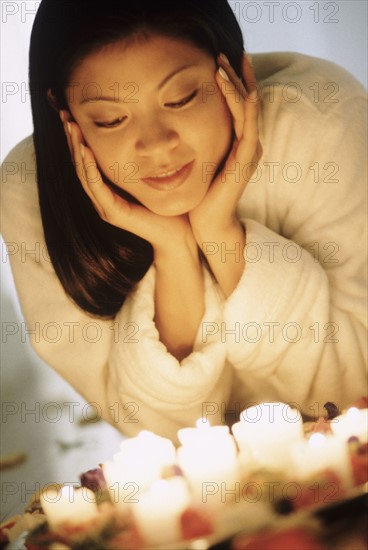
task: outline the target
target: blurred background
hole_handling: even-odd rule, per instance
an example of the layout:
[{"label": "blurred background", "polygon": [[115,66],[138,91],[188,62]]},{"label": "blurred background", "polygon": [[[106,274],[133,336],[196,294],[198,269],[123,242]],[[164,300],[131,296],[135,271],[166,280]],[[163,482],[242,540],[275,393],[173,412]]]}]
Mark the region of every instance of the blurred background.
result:
[{"label": "blurred background", "polygon": [[[283,51],[295,51],[330,60],[344,67],[366,86],[367,80],[367,16],[368,2],[364,0],[341,0],[329,1],[325,0],[273,1],[264,1],[230,0],[229,2],[243,30],[247,51],[252,52]],[[28,76],[28,52],[30,33],[37,8],[41,2],[28,0],[24,1],[10,1],[2,0],[1,5],[1,24],[2,28],[1,47],[2,98],[1,107],[1,160],[20,139],[32,132],[32,128],[27,80]]]},{"label": "blurred background", "polygon": [[[2,471],[2,486],[1,520],[22,511],[26,502],[39,484],[64,481],[73,482],[78,479],[78,473],[94,467],[117,451],[122,436],[103,422],[83,423],[89,414],[86,405],[68,385],[35,355],[26,338],[23,343],[18,334],[13,337],[2,334],[1,347],[1,385],[2,419],[1,454],[25,453],[18,466]],[[367,87],[367,0],[349,0],[249,1],[239,0],[229,2],[243,30],[247,52],[295,51],[330,60],[344,67]],[[28,51],[31,28],[40,1],[4,1],[0,3],[1,11],[1,77],[2,85],[1,112],[1,162],[16,143],[32,132],[32,127],[28,86]],[[11,323],[20,328],[23,320],[12,279],[8,260],[2,243],[1,270],[1,305],[2,327]],[[71,415],[71,402],[78,403]]]}]

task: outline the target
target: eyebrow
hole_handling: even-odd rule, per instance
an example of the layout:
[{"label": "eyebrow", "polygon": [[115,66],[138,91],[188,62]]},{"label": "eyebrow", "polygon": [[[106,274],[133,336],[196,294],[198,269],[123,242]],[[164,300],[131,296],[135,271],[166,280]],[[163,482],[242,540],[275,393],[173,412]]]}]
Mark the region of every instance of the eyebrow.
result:
[{"label": "eyebrow", "polygon": [[[96,98],[83,98],[78,105],[82,105],[88,103],[96,103],[100,101],[104,101],[116,103],[124,103],[124,101],[121,101],[112,96],[100,96]],[[168,81],[181,72],[198,65],[194,64],[187,64],[175,70],[165,77],[163,81],[158,85],[158,90],[161,90]]]}]

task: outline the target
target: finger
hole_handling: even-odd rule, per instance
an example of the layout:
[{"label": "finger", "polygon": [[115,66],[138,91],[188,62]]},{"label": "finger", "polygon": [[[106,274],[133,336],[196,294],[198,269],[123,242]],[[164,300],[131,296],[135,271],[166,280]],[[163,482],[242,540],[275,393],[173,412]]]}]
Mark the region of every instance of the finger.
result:
[{"label": "finger", "polygon": [[[237,137],[237,141],[234,146],[225,166],[225,170],[230,174],[234,167],[239,165],[244,167],[249,163],[251,169],[249,172],[253,171],[255,166],[258,161],[260,148],[258,124],[260,101],[257,88],[257,84],[253,67],[248,56],[244,54],[242,64],[242,74],[248,90],[247,92],[243,86],[243,92],[244,98],[240,107],[239,102],[234,101],[231,96],[226,95],[227,102],[234,119],[234,129]],[[222,77],[226,82],[226,75],[239,85],[239,80],[234,70],[230,65],[226,57],[222,54],[218,57],[219,66],[227,72],[221,76],[221,70],[216,76],[219,82]],[[245,184],[249,180],[248,173],[244,178],[240,178]],[[220,89],[223,90],[223,86],[220,81]]]},{"label": "finger", "polygon": [[230,81],[235,85],[240,97],[239,99],[246,97],[247,93],[246,89],[242,81],[237,74],[234,69],[230,64],[227,58],[224,54],[220,54],[217,59],[218,65],[224,69],[226,73],[229,77]]},{"label": "finger", "polygon": [[157,216],[142,206],[130,203],[112,191],[105,183],[102,178],[93,153],[84,142],[82,133],[77,123],[71,121],[71,117],[61,115],[60,117],[63,122],[75,168],[78,178],[83,188],[100,217],[105,221],[135,234],[149,241],[151,240],[152,234],[152,229],[157,223]]},{"label": "finger", "polygon": [[243,105],[244,99],[239,93],[235,85],[230,80],[225,70],[222,66],[216,73],[216,81],[226,101],[232,115],[235,134],[238,139],[241,139],[243,133],[244,119],[244,107]]},{"label": "finger", "polygon": [[[143,206],[131,203],[122,198],[106,185],[102,178],[92,151],[86,146],[82,147],[83,157],[80,151],[77,141],[75,141],[76,159],[77,163],[81,162],[83,173],[78,177],[83,177],[85,182],[83,187],[90,198],[97,212],[104,221],[135,234],[149,241],[151,240],[153,228],[157,222],[156,215],[149,211]],[[73,124],[73,141],[77,133]]]},{"label": "finger", "polygon": [[[252,90],[245,98],[242,102],[238,102],[236,97],[234,94],[234,87],[219,70],[216,74],[217,82],[222,92],[225,97],[230,110],[233,117],[235,134],[239,141],[244,136],[246,132],[252,131],[255,127],[257,132],[256,134],[258,140],[258,121],[260,106],[260,100],[258,94],[257,88],[253,88]],[[247,118],[247,125],[246,122],[246,116]],[[252,121],[257,124],[251,123]]]},{"label": "finger", "polygon": [[241,163],[246,163],[251,162],[255,155],[257,147],[259,143],[259,129],[258,125],[259,113],[259,105],[258,92],[254,88],[244,102],[244,117],[243,136],[239,143],[236,154],[237,161]]},{"label": "finger", "polygon": [[237,156],[241,159],[243,158],[246,162],[249,162],[249,154],[254,150],[253,162],[254,166],[259,160],[262,155],[263,150],[259,140],[259,116],[261,99],[257,84],[253,65],[249,56],[244,52],[242,64],[242,69],[243,79],[249,93],[248,94],[245,104],[244,131],[244,139],[240,145]]},{"label": "finger", "polygon": [[[218,61],[219,65],[223,67],[233,82],[237,83],[238,81],[239,90],[244,98],[249,95],[252,90],[255,89],[259,91],[254,69],[250,56],[244,52],[242,62],[242,72],[243,82],[240,80],[235,71],[230,64],[227,58],[223,53],[218,56]],[[260,92],[257,97],[260,98]]]},{"label": "finger", "polygon": [[93,153],[87,146],[81,143],[83,137],[78,125],[70,122],[72,130],[72,142],[77,174],[85,191],[91,200],[100,217],[105,221],[109,223],[143,237],[148,241],[152,232],[151,213],[144,207],[130,203],[115,193],[107,186],[103,180]]},{"label": "finger", "polygon": [[70,122],[70,135],[72,151],[76,173],[84,190],[92,202],[95,208],[102,219],[106,217],[103,205],[102,206],[100,196],[96,196],[96,193],[102,195],[102,188],[109,193],[111,193],[103,181],[92,152],[81,142],[81,133],[77,124]]},{"label": "finger", "polygon": [[244,82],[248,93],[250,93],[253,89],[257,88],[257,83],[253,66],[249,56],[248,55],[244,53],[242,63],[242,73]]},{"label": "finger", "polygon": [[258,116],[260,105],[260,95],[250,95],[253,90],[258,90],[254,69],[249,57],[244,53],[242,64],[242,71],[244,82],[246,83],[247,89],[246,89],[233,68],[224,54],[220,54],[218,61],[220,67],[227,73],[222,75],[223,81],[220,87],[228,101],[228,105],[232,113],[234,121],[234,128],[237,138],[240,139],[244,133],[244,112],[241,111],[241,106],[245,109],[245,101],[239,101],[239,98],[235,96],[231,97],[233,90],[226,90],[226,75],[229,76],[230,81],[235,85],[237,90],[243,99],[249,98],[248,100],[253,102]]},{"label": "finger", "polygon": [[[254,172],[262,151],[261,145],[259,141],[258,120],[258,111],[256,103],[257,90],[253,90],[244,102],[244,122],[242,138],[235,140],[232,150],[219,177],[219,182],[224,183],[228,182],[234,184],[234,197],[237,198],[242,191]],[[224,192],[223,186],[217,185],[222,188],[222,192]]]}]

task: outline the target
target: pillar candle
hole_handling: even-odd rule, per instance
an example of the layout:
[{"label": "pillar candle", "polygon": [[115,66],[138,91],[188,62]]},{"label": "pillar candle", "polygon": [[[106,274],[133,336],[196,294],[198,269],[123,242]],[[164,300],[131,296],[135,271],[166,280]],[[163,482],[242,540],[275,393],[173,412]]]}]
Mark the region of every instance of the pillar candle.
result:
[{"label": "pillar candle", "polygon": [[121,508],[125,508],[136,501],[141,491],[146,489],[153,483],[160,478],[164,467],[174,464],[176,457],[175,447],[171,441],[148,431],[141,431],[136,437],[130,438],[123,441],[120,446],[120,451],[113,456],[113,461],[108,461],[102,465],[104,475],[106,479],[109,492],[114,503]]},{"label": "pillar candle", "polygon": [[132,512],[137,528],[147,544],[161,545],[177,542],[181,540],[181,515],[190,504],[190,494],[185,480],[178,476],[164,480],[156,480],[148,490],[142,492],[137,503],[131,506]]},{"label": "pillar candle", "polygon": [[90,490],[84,487],[76,490],[71,486],[65,486],[57,489],[45,489],[42,493],[40,498],[42,507],[46,515],[51,529],[56,529],[62,523],[67,522],[76,525],[90,520],[98,515],[98,509],[94,493]]},{"label": "pillar candle", "polygon": [[284,403],[279,403],[265,403],[251,407],[243,411],[240,416],[241,420],[231,427],[240,450],[251,454],[255,462],[261,467],[265,467],[269,469],[284,471],[290,467],[290,447],[293,442],[303,439],[303,428],[302,419],[299,411]]},{"label": "pillar candle", "polygon": [[[228,489],[233,487],[239,476],[236,444],[227,426],[210,426],[207,420],[206,424],[200,419],[197,423],[197,427],[179,430],[178,437],[182,444],[177,451],[178,457],[178,463],[189,483],[195,502],[204,502],[216,505],[221,504],[221,495]],[[211,494],[211,502],[208,499]]]},{"label": "pillar candle", "polygon": [[358,437],[363,444],[368,441],[368,409],[360,409],[353,407],[348,409],[346,413],[335,418],[330,422],[331,428],[335,435],[345,440],[345,441],[354,436]]},{"label": "pillar candle", "polygon": [[291,451],[293,462],[292,474],[296,480],[303,481],[312,477],[324,470],[331,470],[335,472],[342,481],[343,487],[347,488],[352,485],[352,470],[348,448],[345,441],[333,435],[326,435],[319,433],[313,433],[309,439],[294,444]]}]

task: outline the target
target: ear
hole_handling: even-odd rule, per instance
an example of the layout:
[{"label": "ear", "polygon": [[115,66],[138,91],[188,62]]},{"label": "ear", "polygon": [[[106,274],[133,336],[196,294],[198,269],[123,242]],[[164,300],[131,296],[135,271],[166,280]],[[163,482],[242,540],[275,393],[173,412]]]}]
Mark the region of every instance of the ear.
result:
[{"label": "ear", "polygon": [[47,92],[47,99],[49,104],[52,108],[58,112],[59,112],[59,107],[58,109],[57,101],[55,96],[52,92],[51,87]]}]

